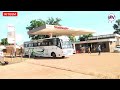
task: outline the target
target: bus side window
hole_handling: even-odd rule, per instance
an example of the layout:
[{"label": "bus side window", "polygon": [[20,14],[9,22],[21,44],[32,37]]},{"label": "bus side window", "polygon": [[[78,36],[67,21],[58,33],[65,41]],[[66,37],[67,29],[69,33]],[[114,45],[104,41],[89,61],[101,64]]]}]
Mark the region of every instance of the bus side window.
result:
[{"label": "bus side window", "polygon": [[45,46],[47,46],[47,42],[45,42]]},{"label": "bus side window", "polygon": [[33,47],[36,47],[35,44],[36,43],[33,43]]},{"label": "bus side window", "polygon": [[49,42],[49,46],[51,46],[51,42]]},{"label": "bus side window", "polygon": [[27,44],[27,47],[29,47],[29,44]]},{"label": "bus side window", "polygon": [[44,44],[46,43],[42,42],[42,46],[46,45]]},{"label": "bus side window", "polygon": [[61,46],[60,39],[57,39],[57,45],[59,48],[63,48]]},{"label": "bus side window", "polygon": [[42,42],[40,42],[40,46],[42,46]]},{"label": "bus side window", "polygon": [[40,44],[42,43],[38,42],[38,46],[42,45]]},{"label": "bus side window", "polygon": [[31,44],[29,44],[29,47],[31,47]]},{"label": "bus side window", "polygon": [[24,44],[24,47],[26,47],[26,44]]},{"label": "bus side window", "polygon": [[44,46],[47,46],[47,42],[45,40],[44,42]]},{"label": "bus side window", "polygon": [[25,44],[25,47],[27,47],[27,44]]},{"label": "bus side window", "polygon": [[31,47],[33,47],[33,43],[32,42]]},{"label": "bus side window", "polygon": [[57,45],[57,41],[56,38],[53,38],[52,40],[52,44],[56,46]]},{"label": "bus side window", "polygon": [[44,40],[43,43],[44,46],[48,46],[49,45],[48,40]]},{"label": "bus side window", "polygon": [[29,45],[30,48],[31,46],[31,44],[27,44]]},{"label": "bus side window", "polygon": [[49,43],[50,46],[53,45],[53,42],[50,38]]},{"label": "bus side window", "polygon": [[46,44],[46,46],[49,46],[49,41],[47,39]]},{"label": "bus side window", "polygon": [[38,45],[38,43],[34,43],[35,45],[36,48]]},{"label": "bus side window", "polygon": [[38,42],[37,41],[36,46],[38,46]]}]

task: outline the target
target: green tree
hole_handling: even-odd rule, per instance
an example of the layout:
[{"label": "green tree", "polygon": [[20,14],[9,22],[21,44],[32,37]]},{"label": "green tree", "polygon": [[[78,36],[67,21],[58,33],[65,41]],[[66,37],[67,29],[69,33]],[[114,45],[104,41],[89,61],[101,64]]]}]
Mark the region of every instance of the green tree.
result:
[{"label": "green tree", "polygon": [[[27,26],[26,29],[31,30],[35,28],[39,27],[43,25],[45,25],[45,21],[41,20],[43,19],[37,19],[39,20],[34,20],[30,21],[30,26]],[[43,35],[29,35],[29,38],[33,39],[31,40],[39,39],[45,36]]]},{"label": "green tree", "polygon": [[[61,26],[60,21],[63,21],[61,19],[57,17],[57,18],[54,19],[53,17],[49,17],[47,21],[46,20],[46,24],[51,25],[56,25]],[[56,35],[53,35],[53,37],[56,37]]]},{"label": "green tree", "polygon": [[2,40],[1,38],[1,45],[8,45],[8,43],[7,38],[3,38]]},{"label": "green tree", "polygon": [[118,19],[117,21],[116,19],[116,24],[113,25],[113,27],[115,31],[112,33],[116,34],[120,34],[120,19]]},{"label": "green tree", "polygon": [[[51,25],[60,25],[60,23],[58,23],[62,20],[59,18],[55,18],[55,19],[51,17],[49,18],[47,18],[49,19],[45,21],[41,19],[36,20],[32,20],[30,23],[30,25],[26,27],[27,30],[31,30],[38,27],[42,26],[46,24]],[[29,39],[30,38],[33,40],[35,40],[43,38],[49,38],[49,35],[29,35]]]},{"label": "green tree", "polygon": [[49,17],[47,21],[46,20],[46,24],[51,25],[57,25],[61,26],[60,21],[62,20],[60,18],[56,18],[54,19],[53,17]]},{"label": "green tree", "polygon": [[68,36],[71,41],[74,42],[76,41],[75,36]]},{"label": "green tree", "polygon": [[88,35],[79,36],[79,40],[81,41],[85,41],[89,38],[87,37],[92,37],[93,35],[92,34],[88,34]]}]

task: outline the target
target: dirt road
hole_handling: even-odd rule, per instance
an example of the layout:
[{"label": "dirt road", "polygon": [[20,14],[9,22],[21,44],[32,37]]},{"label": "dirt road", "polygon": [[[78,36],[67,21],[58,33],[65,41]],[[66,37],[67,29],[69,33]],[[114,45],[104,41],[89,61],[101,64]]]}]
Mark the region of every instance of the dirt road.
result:
[{"label": "dirt road", "polygon": [[1,72],[0,78],[5,78],[9,79],[14,78],[12,79],[18,78],[18,79],[22,78],[29,79],[29,78],[36,79],[92,79],[101,78],[99,79],[106,78],[120,78],[120,54],[118,53],[103,53],[99,56],[95,53],[91,54],[76,54],[68,58],[62,59],[58,59],[44,58],[25,60],[23,58],[23,61],[19,63],[12,64],[5,66],[0,66],[0,74]]}]

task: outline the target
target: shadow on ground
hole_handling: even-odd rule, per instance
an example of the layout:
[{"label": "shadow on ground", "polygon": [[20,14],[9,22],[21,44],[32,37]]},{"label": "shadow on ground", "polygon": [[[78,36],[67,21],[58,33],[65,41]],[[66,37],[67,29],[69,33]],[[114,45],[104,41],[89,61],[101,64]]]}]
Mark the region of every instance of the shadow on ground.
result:
[{"label": "shadow on ground", "polygon": [[[55,58],[49,57],[31,57],[31,59],[40,60],[40,59],[43,60],[43,59],[46,60],[54,60],[58,59],[59,60],[64,59],[60,57]],[[24,58],[28,58],[29,59],[28,57],[24,57]],[[65,57],[63,58],[68,58],[66,57]]]}]

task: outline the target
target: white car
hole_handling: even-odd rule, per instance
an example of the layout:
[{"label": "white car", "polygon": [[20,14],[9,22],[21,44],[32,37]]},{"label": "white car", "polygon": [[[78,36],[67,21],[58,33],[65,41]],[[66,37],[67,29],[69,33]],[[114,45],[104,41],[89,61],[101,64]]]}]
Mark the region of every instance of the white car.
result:
[{"label": "white car", "polygon": [[116,49],[115,47],[114,52],[120,53],[120,46],[116,46]]}]

